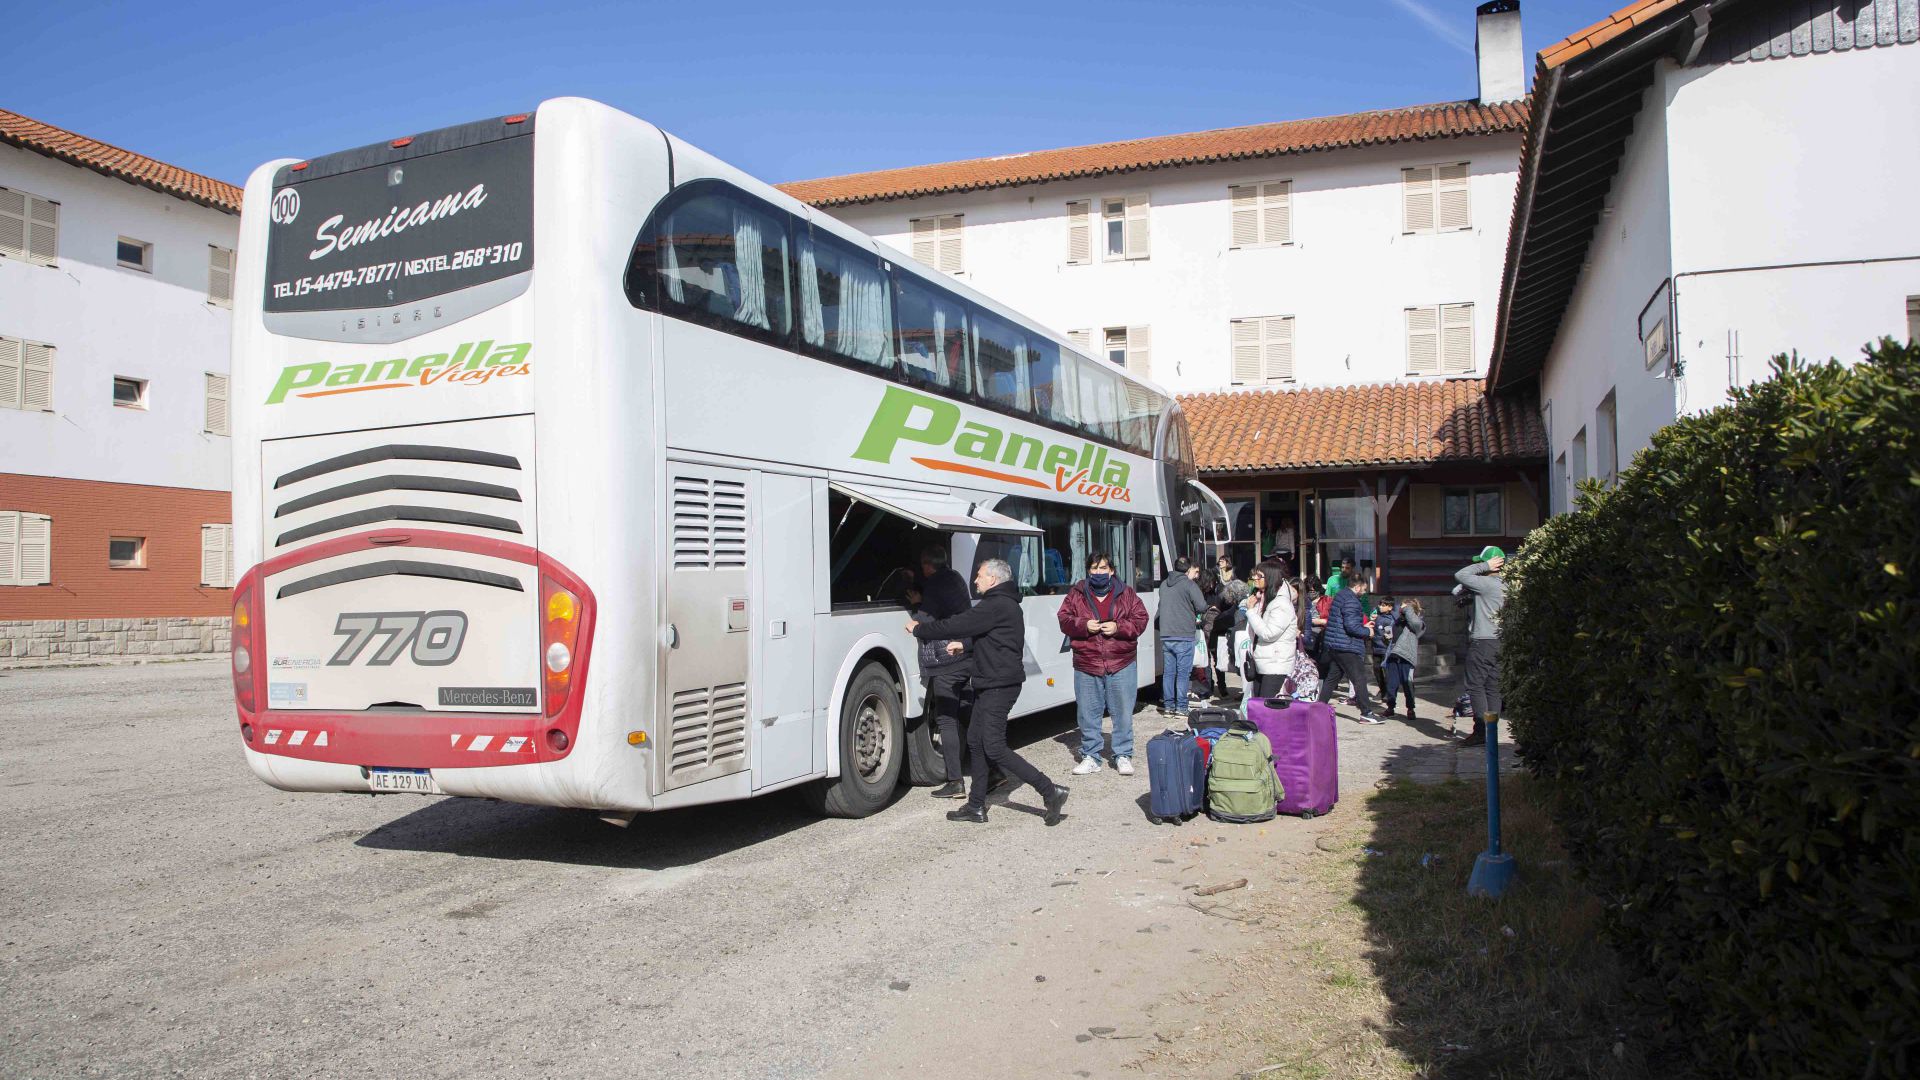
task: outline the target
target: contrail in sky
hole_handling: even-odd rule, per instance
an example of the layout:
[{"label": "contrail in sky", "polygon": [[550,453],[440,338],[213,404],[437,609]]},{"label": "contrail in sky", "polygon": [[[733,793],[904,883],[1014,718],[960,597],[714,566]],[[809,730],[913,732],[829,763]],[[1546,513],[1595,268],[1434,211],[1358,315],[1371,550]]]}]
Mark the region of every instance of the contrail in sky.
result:
[{"label": "contrail in sky", "polygon": [[1475,48],[1472,40],[1453,23],[1445,19],[1422,0],[1390,0],[1393,4],[1418,20],[1438,39],[1472,56]]}]

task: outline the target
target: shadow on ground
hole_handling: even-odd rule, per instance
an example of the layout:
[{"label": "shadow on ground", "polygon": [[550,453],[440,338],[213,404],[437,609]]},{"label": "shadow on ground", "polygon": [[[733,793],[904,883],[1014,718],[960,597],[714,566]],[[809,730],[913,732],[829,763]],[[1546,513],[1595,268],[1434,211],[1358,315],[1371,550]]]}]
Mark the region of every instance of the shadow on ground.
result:
[{"label": "shadow on ground", "polygon": [[[355,845],[375,849],[438,852],[467,857],[656,870],[700,864],[712,858],[747,849],[795,831],[833,825],[803,805],[796,791],[789,790],[754,799],[640,814],[626,830],[607,824],[588,811],[522,805],[481,799],[443,797],[360,836]],[[1009,743],[1018,750],[1053,740],[1075,728],[1074,712],[1071,707],[1051,709],[1011,723]],[[1038,798],[1030,789],[995,788],[990,802],[1011,812],[1042,813]],[[891,812],[912,789],[903,784],[880,814]]]},{"label": "shadow on ground", "polygon": [[1476,856],[1487,846],[1485,783],[1394,781],[1367,795],[1373,826],[1360,859],[1354,902],[1364,915],[1369,961],[1390,1004],[1380,1035],[1426,1077],[1555,1077],[1628,1078],[1685,1076],[1676,1057],[1662,1048],[1653,1017],[1637,1002],[1623,971],[1601,937],[1603,906],[1574,878],[1544,808],[1534,797],[1525,775],[1503,780],[1503,844],[1516,858],[1520,874],[1501,901],[1469,898],[1464,890]]}]

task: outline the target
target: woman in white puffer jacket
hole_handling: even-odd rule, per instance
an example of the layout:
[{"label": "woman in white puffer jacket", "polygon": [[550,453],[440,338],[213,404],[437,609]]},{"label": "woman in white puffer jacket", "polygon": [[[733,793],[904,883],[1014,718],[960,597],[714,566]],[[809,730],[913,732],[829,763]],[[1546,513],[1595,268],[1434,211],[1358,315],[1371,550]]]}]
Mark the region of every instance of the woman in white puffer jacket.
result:
[{"label": "woman in white puffer jacket", "polygon": [[1285,679],[1293,672],[1299,631],[1296,588],[1290,580],[1290,569],[1283,559],[1264,562],[1254,569],[1249,579],[1251,591],[1246,601],[1247,625],[1255,679],[1247,697],[1271,698],[1285,695]]}]

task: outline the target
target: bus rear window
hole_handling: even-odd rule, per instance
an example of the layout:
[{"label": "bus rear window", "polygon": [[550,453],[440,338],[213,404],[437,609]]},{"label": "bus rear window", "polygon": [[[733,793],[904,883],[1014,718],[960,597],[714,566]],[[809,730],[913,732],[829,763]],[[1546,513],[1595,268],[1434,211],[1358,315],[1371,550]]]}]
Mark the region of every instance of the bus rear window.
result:
[{"label": "bus rear window", "polygon": [[396,158],[382,146],[315,160],[307,170],[282,169],[270,204],[264,309],[269,314],[370,311],[397,318],[409,305],[529,272],[533,261],[533,137],[502,138],[413,157]]}]

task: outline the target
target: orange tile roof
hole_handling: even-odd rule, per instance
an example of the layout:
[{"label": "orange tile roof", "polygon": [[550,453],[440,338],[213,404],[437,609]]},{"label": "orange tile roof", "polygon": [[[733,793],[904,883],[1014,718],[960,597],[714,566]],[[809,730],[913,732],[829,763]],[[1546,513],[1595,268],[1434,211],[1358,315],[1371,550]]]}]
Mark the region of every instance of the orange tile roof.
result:
[{"label": "orange tile roof", "polygon": [[1179,399],[1189,424],[1199,468],[1206,472],[1249,472],[1428,465],[1445,462],[1543,461],[1547,452],[1539,411],[1531,402],[1512,395],[1489,397],[1483,380],[1453,379],[1286,390],[1258,390],[1183,395]]},{"label": "orange tile roof", "polygon": [[800,200],[825,207],[1103,175],[1150,169],[1413,141],[1522,131],[1527,124],[1528,106],[1525,100],[1491,105],[1468,101],[1415,106],[1311,119],[1280,122],[886,170],[781,184],[780,189]]},{"label": "orange tile roof", "polygon": [[241,210],[242,188],[200,175],[0,108],[0,142],[14,145],[197,203],[235,214]]},{"label": "orange tile roof", "polygon": [[1542,50],[1537,57],[1541,70],[1549,70],[1604,44],[1635,26],[1639,25],[1680,4],[1683,0],[1638,0],[1596,23],[1576,32],[1559,42]]}]

